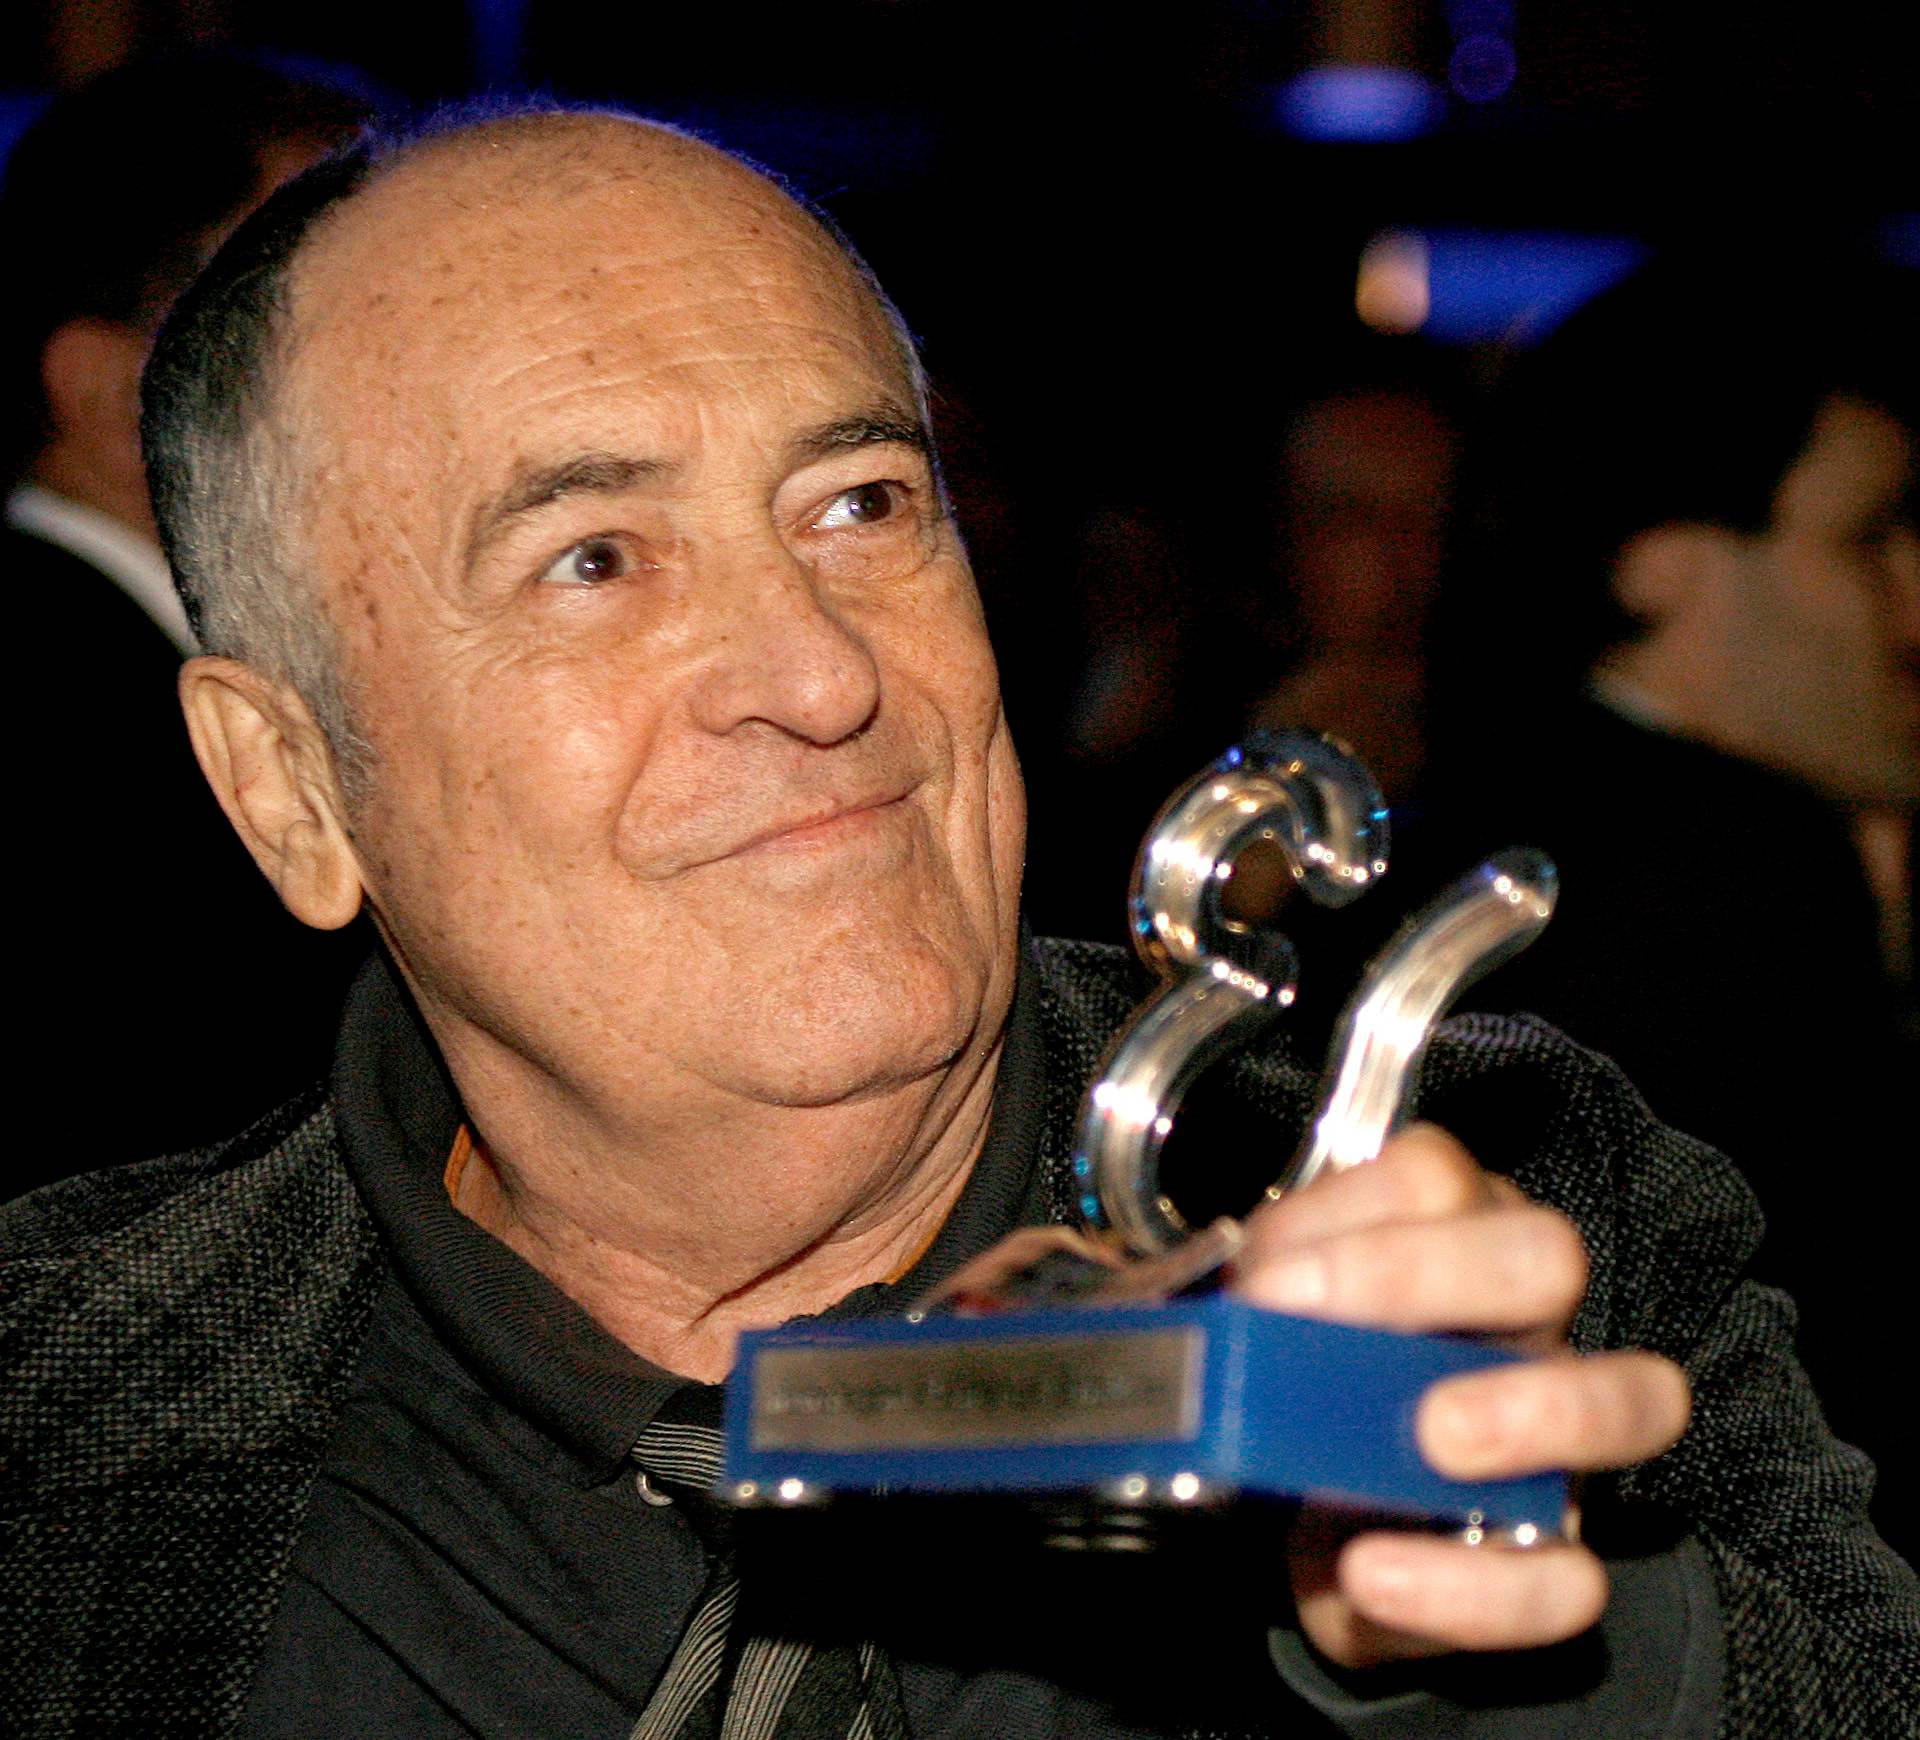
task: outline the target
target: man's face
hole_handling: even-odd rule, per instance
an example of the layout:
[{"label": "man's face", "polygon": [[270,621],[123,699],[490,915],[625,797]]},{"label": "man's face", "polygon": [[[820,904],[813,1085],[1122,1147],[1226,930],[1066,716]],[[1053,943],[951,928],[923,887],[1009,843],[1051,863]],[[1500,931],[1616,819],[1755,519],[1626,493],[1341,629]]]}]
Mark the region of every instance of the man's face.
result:
[{"label": "man's face", "polygon": [[1920,801],[1920,548],[1912,518],[1917,456],[1914,434],[1883,409],[1838,395],[1824,403],[1806,446],[1776,491],[1771,530],[1751,544],[1739,583],[1738,663],[1742,730],[1749,752],[1849,801],[1908,806]]},{"label": "man's face", "polygon": [[1020,787],[972,579],[923,452],[912,392],[882,314],[852,271],[796,209],[735,166],[607,124],[612,133],[558,154],[550,141],[413,161],[359,197],[299,269],[287,392],[307,496],[302,520],[376,767],[352,830],[370,900],[457,1069],[533,1068],[593,1109],[631,1117],[726,1095],[782,1104],[830,1103],[929,1074],[997,1025],[1010,993],[1023,820]]},{"label": "man's face", "polygon": [[1456,452],[1455,435],[1431,405],[1410,391],[1367,390],[1330,395],[1310,407],[1296,422],[1282,457],[1281,567],[1294,591],[1309,649],[1318,652],[1419,653],[1440,579]]}]

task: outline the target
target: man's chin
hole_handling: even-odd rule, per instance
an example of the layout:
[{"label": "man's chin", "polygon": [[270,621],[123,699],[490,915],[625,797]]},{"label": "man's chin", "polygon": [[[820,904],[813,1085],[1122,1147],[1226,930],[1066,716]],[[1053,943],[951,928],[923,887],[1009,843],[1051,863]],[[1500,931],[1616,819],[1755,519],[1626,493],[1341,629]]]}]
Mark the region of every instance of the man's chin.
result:
[{"label": "man's chin", "polygon": [[881,1100],[938,1078],[965,1049],[965,1043],[930,1037],[922,1044],[907,1043],[902,1035],[894,1034],[875,1044],[849,1039],[821,1044],[814,1054],[800,1059],[774,1057],[758,1061],[737,1053],[724,1062],[721,1072],[731,1090],[766,1105],[796,1110],[853,1107]]},{"label": "man's chin", "polygon": [[1003,1021],[1005,996],[986,957],[935,949],[910,928],[894,926],[870,905],[856,925],[833,942],[818,938],[813,949],[796,940],[770,990],[741,1003],[726,1026],[730,1045],[716,1062],[768,1103],[798,1108],[854,1104],[909,1087],[948,1069],[987,1030]]}]

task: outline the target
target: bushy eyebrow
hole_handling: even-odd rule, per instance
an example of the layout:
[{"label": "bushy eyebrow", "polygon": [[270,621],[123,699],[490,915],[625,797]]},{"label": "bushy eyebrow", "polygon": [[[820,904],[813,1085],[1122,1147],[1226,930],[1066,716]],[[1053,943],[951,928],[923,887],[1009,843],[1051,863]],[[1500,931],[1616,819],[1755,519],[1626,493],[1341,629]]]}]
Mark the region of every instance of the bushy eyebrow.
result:
[{"label": "bushy eyebrow", "polygon": [[673,468],[665,461],[591,451],[548,464],[522,464],[501,491],[482,506],[476,514],[465,547],[469,568],[482,549],[515,519],[575,494],[616,494],[667,474]]},{"label": "bushy eyebrow", "polygon": [[844,450],[875,445],[898,445],[910,448],[931,462],[934,455],[931,437],[923,422],[895,403],[883,401],[851,415],[829,421],[796,437],[789,449],[796,464],[822,459]]},{"label": "bushy eyebrow", "polygon": [[[520,465],[503,489],[477,510],[466,543],[466,562],[469,569],[482,550],[514,520],[570,496],[584,494],[613,495],[668,475],[674,468],[668,461],[590,451],[551,463]],[[932,440],[924,424],[896,404],[884,401],[845,417],[837,418],[799,434],[790,444],[790,458],[795,465],[816,461],[841,451],[875,445],[902,445],[932,461]]]}]

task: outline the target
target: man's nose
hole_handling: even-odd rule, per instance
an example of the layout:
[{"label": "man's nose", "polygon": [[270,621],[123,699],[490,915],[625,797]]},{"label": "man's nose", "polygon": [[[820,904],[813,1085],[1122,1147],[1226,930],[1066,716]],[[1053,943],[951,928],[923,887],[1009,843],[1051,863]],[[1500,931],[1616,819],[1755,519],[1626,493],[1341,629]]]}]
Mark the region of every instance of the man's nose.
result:
[{"label": "man's nose", "polygon": [[709,656],[694,693],[695,720],[704,729],[721,735],[753,722],[765,723],[805,741],[825,745],[851,737],[871,720],[880,702],[880,676],[873,652],[811,570],[783,547],[737,569],[717,590],[727,596]]}]

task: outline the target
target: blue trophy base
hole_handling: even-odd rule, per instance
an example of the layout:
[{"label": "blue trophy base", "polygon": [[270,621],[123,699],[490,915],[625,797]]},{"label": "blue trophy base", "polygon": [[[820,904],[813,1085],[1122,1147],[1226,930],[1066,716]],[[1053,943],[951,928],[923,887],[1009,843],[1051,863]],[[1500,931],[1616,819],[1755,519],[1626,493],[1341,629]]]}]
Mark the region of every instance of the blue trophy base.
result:
[{"label": "blue trophy base", "polygon": [[1420,1396],[1438,1378],[1509,1362],[1513,1356],[1472,1341],[1355,1328],[1282,1315],[1221,1294],[1161,1303],[787,1327],[744,1335],[737,1370],[728,1387],[725,1492],[739,1503],[796,1502],[881,1491],[924,1493],[1088,1493],[1110,1502],[1183,1507],[1240,1493],[1329,1504],[1532,1539],[1560,1532],[1568,1507],[1567,1479],[1558,1473],[1504,1480],[1454,1481],[1434,1472],[1417,1453],[1413,1421]]}]

